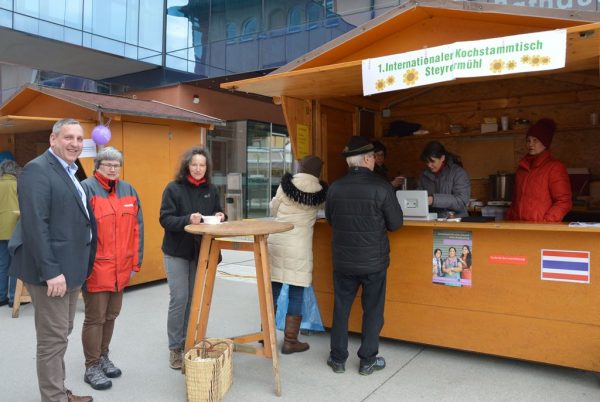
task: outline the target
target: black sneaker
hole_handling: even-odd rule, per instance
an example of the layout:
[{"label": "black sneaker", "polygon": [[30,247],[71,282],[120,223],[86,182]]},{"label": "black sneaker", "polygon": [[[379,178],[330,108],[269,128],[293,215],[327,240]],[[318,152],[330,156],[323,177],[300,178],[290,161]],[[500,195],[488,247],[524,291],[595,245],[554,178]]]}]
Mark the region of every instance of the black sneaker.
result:
[{"label": "black sneaker", "polygon": [[102,370],[100,363],[97,364],[86,369],[84,376],[84,381],[89,384],[93,389],[98,390],[104,390],[109,388],[112,386],[112,382],[106,376]]},{"label": "black sneaker", "polygon": [[378,371],[384,369],[386,365],[385,359],[382,357],[376,357],[376,359],[371,363],[365,364],[361,363],[359,369],[359,374],[364,375],[369,375],[373,373],[374,371]]},{"label": "black sneaker", "polygon": [[345,363],[341,362],[337,362],[330,357],[329,357],[327,361],[327,365],[331,368],[334,373],[344,373],[345,371]]},{"label": "black sneaker", "polygon": [[119,368],[116,367],[110,359],[109,359],[107,354],[102,354],[100,359],[100,363],[102,370],[108,378],[116,378],[120,376],[121,376],[122,372]]}]

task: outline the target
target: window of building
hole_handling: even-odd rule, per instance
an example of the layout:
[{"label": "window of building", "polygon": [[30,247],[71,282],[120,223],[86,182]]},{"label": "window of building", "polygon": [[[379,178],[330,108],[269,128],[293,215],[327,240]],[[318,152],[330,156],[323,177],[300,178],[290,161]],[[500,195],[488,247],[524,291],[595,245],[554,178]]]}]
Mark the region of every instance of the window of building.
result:
[{"label": "window of building", "polygon": [[137,26],[138,30],[138,42],[139,46],[158,51],[162,51],[164,9],[161,7],[156,7],[156,2],[153,0],[139,0],[139,10],[128,12],[127,21],[127,26]]},{"label": "window of building", "polygon": [[0,8],[2,8],[8,10],[13,10],[13,1],[11,0],[0,0]]},{"label": "window of building", "polygon": [[6,10],[0,9],[0,26],[9,27],[7,28],[12,28],[12,13]]},{"label": "window of building", "polygon": [[226,26],[226,34],[227,44],[233,44],[237,42],[238,31],[237,30],[237,25],[232,22],[228,22]]},{"label": "window of building", "polygon": [[268,23],[269,30],[278,30],[285,27],[285,15],[283,9],[274,9],[269,15],[269,25]]},{"label": "window of building", "polygon": [[335,15],[335,11],[336,7],[335,2],[334,0],[325,0],[325,6],[327,13],[327,17],[329,17]]},{"label": "window of building", "polygon": [[14,6],[14,11],[18,13],[26,15],[32,17],[39,18],[39,2],[36,0],[24,0],[17,2]]},{"label": "window of building", "polygon": [[321,6],[315,3],[310,3],[307,7],[307,21],[308,19],[307,29],[313,29],[318,27],[321,19]]},{"label": "window of building", "polygon": [[258,21],[256,17],[252,17],[243,22],[242,29],[241,41],[248,41],[252,40],[256,38],[256,34],[258,30]]},{"label": "window of building", "polygon": [[[112,0],[105,2],[92,2],[92,34],[100,36],[99,42],[103,42],[105,39],[125,42],[125,29],[127,25],[127,6],[125,1]],[[96,49],[110,52],[110,50],[104,47]]]},{"label": "window of building", "polygon": [[325,5],[326,15],[325,26],[328,27],[334,27],[339,25],[340,21],[339,20],[339,16],[334,12],[337,8],[335,2],[335,0],[325,0]]},{"label": "window of building", "polygon": [[138,5],[132,2],[127,3],[127,19],[125,29],[125,42],[130,44],[137,45],[139,40],[139,25],[140,15]]},{"label": "window of building", "polygon": [[167,16],[166,43],[166,49],[169,53],[190,47],[192,44],[192,25],[185,14],[182,10],[183,5],[178,1],[174,1],[170,0],[166,12]]},{"label": "window of building", "polygon": [[288,32],[297,32],[301,30],[302,20],[302,9],[298,6],[294,6],[289,10],[288,17]]}]

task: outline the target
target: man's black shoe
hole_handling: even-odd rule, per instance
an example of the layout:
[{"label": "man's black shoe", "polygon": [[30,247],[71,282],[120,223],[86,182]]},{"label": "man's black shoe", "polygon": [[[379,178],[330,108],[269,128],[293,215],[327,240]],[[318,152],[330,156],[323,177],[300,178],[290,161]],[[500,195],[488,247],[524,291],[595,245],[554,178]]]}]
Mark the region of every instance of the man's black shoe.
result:
[{"label": "man's black shoe", "polygon": [[361,363],[359,369],[359,374],[364,375],[369,375],[373,373],[374,371],[378,371],[384,369],[386,365],[385,360],[383,357],[376,357],[376,358],[372,363],[366,364]]},{"label": "man's black shoe", "polygon": [[344,373],[345,371],[345,363],[342,363],[334,361],[330,356],[327,361],[327,365],[332,368],[333,372],[336,373]]}]

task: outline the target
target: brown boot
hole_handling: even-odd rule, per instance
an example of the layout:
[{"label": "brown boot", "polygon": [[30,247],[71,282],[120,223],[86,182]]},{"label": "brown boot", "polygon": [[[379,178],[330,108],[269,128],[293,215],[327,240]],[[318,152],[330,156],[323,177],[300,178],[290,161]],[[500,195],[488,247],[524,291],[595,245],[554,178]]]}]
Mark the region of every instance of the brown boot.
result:
[{"label": "brown boot", "polygon": [[93,402],[93,398],[90,396],[80,396],[72,394],[71,390],[66,390],[66,394],[67,396],[68,402]]},{"label": "brown boot", "polygon": [[302,319],[302,316],[286,315],[286,320],[284,334],[284,343],[281,350],[282,354],[288,354],[300,352],[303,352],[309,349],[309,344],[298,341],[298,336]]}]

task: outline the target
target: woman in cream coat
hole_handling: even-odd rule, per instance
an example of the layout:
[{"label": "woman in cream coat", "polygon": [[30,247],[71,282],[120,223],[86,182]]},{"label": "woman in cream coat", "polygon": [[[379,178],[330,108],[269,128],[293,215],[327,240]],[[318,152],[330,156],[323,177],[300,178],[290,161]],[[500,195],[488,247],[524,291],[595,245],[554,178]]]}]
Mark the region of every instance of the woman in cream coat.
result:
[{"label": "woman in cream coat", "polygon": [[308,155],[301,162],[299,173],[293,176],[288,173],[282,179],[276,194],[271,203],[271,215],[275,217],[276,221],[294,224],[294,229],[287,232],[269,235],[269,258],[274,301],[276,305],[283,283],[289,284],[289,300],[285,323],[284,335],[283,354],[288,354],[305,351],[309,348],[309,344],[297,341],[302,319],[302,309],[304,288],[310,286],[312,282],[313,258],[312,248],[313,228],[318,210],[325,201],[327,186],[319,180],[322,162],[317,156]]}]

